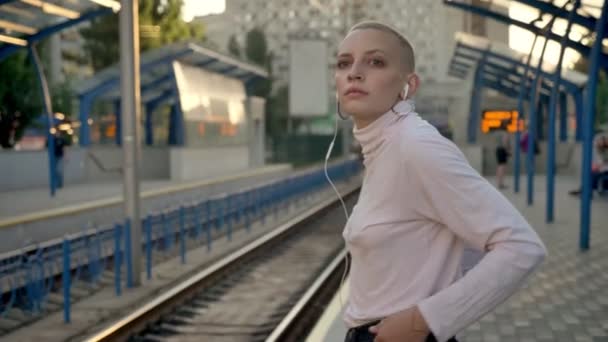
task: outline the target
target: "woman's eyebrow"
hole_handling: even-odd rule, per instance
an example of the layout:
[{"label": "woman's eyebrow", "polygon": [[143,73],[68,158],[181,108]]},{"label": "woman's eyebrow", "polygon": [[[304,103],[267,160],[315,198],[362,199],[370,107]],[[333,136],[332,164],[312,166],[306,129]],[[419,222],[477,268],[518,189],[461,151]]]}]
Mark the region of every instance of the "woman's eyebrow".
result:
[{"label": "woman's eyebrow", "polygon": [[386,53],[383,50],[379,49],[371,49],[373,50],[369,50],[364,53],[367,55],[375,53],[379,53],[377,52],[384,54]]},{"label": "woman's eyebrow", "polygon": [[[383,50],[379,49],[374,49],[364,52],[364,55],[369,55],[375,53],[380,53],[385,54],[385,52]],[[341,53],[336,57],[352,57],[352,54],[350,53],[344,52],[345,53]]]}]

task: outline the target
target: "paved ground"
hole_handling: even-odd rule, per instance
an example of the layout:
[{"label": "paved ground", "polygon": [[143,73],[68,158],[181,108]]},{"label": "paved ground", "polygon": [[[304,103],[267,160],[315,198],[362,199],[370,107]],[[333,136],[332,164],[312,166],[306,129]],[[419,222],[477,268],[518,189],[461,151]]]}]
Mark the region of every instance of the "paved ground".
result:
[{"label": "paved ground", "polygon": [[580,202],[579,198],[568,195],[568,190],[578,188],[578,180],[571,177],[559,177],[556,188],[556,219],[554,224],[545,224],[545,177],[537,177],[535,181],[536,188],[535,195],[536,204],[531,207],[527,206],[525,192],[514,194],[512,190],[505,190],[505,194],[522,212],[537,231],[548,248],[548,258],[526,286],[508,301],[468,329],[462,336],[462,340],[469,342],[482,341],[486,342],[497,341],[608,341],[608,198],[596,198],[592,205],[591,249],[586,252],[581,252],[578,247],[579,241],[579,214]]},{"label": "paved ground", "polygon": [[[535,206],[526,205],[526,192],[514,194],[512,188],[503,192],[529,221],[537,231],[547,247],[549,255],[547,259],[524,288],[491,313],[459,335],[459,340],[469,342],[520,341],[608,342],[608,198],[597,198],[592,202],[591,249],[586,252],[579,251],[579,198],[568,195],[568,191],[578,187],[578,180],[572,177],[558,177],[556,191],[556,219],[554,224],[545,224],[545,178],[540,176],[535,179]],[[320,328],[316,336],[325,336],[324,341],[340,341],[345,331],[339,315],[339,305],[334,305],[333,315],[328,315],[325,319],[333,320],[332,326],[327,329]],[[522,178],[522,188],[525,192],[525,178]]]}]

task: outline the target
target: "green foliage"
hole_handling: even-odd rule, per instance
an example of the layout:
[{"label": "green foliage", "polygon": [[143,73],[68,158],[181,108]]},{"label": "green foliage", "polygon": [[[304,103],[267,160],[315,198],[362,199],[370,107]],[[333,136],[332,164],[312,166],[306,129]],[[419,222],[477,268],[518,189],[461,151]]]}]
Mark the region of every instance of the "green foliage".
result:
[{"label": "green foliage", "polygon": [[247,33],[246,40],[246,56],[249,61],[256,64],[260,66],[267,66],[269,57],[267,43],[266,39],[265,34],[260,28],[255,28]]},{"label": "green foliage", "polygon": [[[139,4],[140,48],[142,52],[176,42],[183,41],[204,41],[204,26],[199,23],[185,23],[181,17],[181,11],[183,4],[183,0],[142,0]],[[84,46],[85,51],[96,72],[119,61],[119,18],[117,13],[99,18],[94,19],[89,27],[84,28],[80,31],[85,41]]]},{"label": "green foliage", "polygon": [[0,62],[0,105],[0,146],[3,148],[11,148],[19,140],[27,126],[39,116],[42,110],[41,102],[39,94],[39,85],[33,68],[27,54],[24,50],[15,54]]},{"label": "green foliage", "polygon": [[266,134],[274,139],[284,135],[287,131],[288,99],[288,87],[284,86],[276,90],[275,94],[272,95],[273,84],[272,67],[273,54],[268,49],[265,33],[260,28],[255,28],[248,32],[246,38],[245,57],[251,62],[265,68],[269,74],[269,78],[265,80],[259,80],[250,86],[250,94],[254,96],[262,97],[266,99],[266,124],[267,130]]}]

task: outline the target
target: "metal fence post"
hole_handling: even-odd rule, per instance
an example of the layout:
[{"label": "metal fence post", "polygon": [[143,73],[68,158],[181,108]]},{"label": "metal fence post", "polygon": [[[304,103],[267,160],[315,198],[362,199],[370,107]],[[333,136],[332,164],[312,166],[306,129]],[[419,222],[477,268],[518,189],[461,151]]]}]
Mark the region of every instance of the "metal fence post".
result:
[{"label": "metal fence post", "polygon": [[70,264],[71,258],[70,242],[68,238],[64,238],[63,243],[63,270],[62,277],[63,295],[64,323],[70,323],[71,319],[70,315],[71,305],[70,291],[71,283],[71,268]]},{"label": "metal fence post", "polygon": [[133,285],[133,270],[131,244],[131,229],[130,220],[126,219],[124,228],[125,234],[125,245],[126,263],[126,267],[127,287],[132,289]]},{"label": "metal fence post", "polygon": [[184,264],[186,263],[186,248],[184,232],[185,228],[185,208],[183,205],[179,207],[179,231],[180,249],[181,263]]},{"label": "metal fence post", "polygon": [[122,255],[121,242],[122,238],[121,225],[116,223],[114,230],[114,261],[115,283],[115,292],[117,296],[121,296],[121,275]]},{"label": "metal fence post", "polygon": [[149,215],[144,218],[144,225],[146,240],[145,244],[146,254],[146,275],[148,280],[152,279],[151,278],[152,258],[152,216]]}]

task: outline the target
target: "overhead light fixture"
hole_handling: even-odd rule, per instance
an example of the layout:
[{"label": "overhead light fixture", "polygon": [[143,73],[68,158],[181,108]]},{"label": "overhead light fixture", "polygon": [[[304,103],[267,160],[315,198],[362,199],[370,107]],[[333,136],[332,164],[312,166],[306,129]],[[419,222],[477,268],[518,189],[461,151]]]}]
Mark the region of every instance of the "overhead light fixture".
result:
[{"label": "overhead light fixture", "polygon": [[58,127],[59,130],[62,131],[67,131],[71,129],[71,125],[66,123],[67,124],[60,124]]},{"label": "overhead light fixture", "polygon": [[57,112],[59,113],[55,113],[55,118],[57,118],[59,120],[63,120],[65,119],[65,115],[61,113]]},{"label": "overhead light fixture", "polygon": [[121,6],[120,2],[112,0],[88,0],[95,3],[101,6],[111,8],[114,12],[118,12],[121,8]]},{"label": "overhead light fixture", "polygon": [[28,44],[26,40],[9,36],[0,34],[0,42],[2,42],[14,45],[23,46],[27,46],[27,44]]},{"label": "overhead light fixture", "polygon": [[76,19],[80,17],[80,13],[69,9],[39,0],[19,0],[24,3],[25,3],[34,7],[40,8],[45,13],[63,17],[70,19]]},{"label": "overhead light fixture", "polygon": [[3,20],[0,19],[0,28],[7,30],[13,31],[30,35],[32,35],[38,32],[37,29],[27,26]]}]

